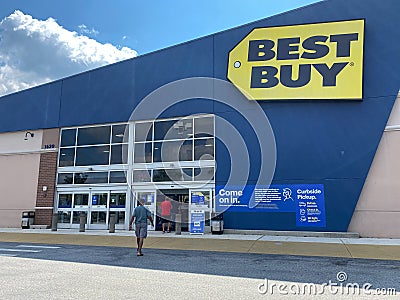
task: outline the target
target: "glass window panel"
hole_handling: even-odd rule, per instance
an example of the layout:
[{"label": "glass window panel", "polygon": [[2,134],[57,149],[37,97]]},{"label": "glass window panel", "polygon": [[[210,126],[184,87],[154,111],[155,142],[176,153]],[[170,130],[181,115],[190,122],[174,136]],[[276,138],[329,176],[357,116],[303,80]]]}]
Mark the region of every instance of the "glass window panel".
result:
[{"label": "glass window panel", "polygon": [[127,157],[128,145],[126,144],[122,144],[118,145],[112,145],[111,148],[111,160],[110,164],[122,164],[127,163]]},{"label": "glass window panel", "polygon": [[126,204],[126,193],[111,193],[110,196],[110,207],[113,208],[124,208]]},{"label": "glass window panel", "polygon": [[61,148],[60,150],[59,163],[59,167],[72,166],[74,165],[75,153],[75,148]]},{"label": "glass window panel", "polygon": [[208,139],[196,139],[195,142],[195,155],[194,159],[197,160],[214,160],[214,140],[215,139],[212,138]]},{"label": "glass window panel", "polygon": [[154,140],[162,140],[181,139],[185,139],[193,137],[193,119],[179,119],[181,120],[158,121],[154,122]]},{"label": "glass window panel", "polygon": [[153,170],[153,181],[155,182],[176,181],[191,181],[192,179],[192,170],[191,168],[188,168],[184,169],[163,169]]},{"label": "glass window panel", "polygon": [[192,148],[193,142],[191,141],[185,141],[183,145],[182,144],[179,150],[179,160],[182,161],[192,161],[193,159],[193,146]]},{"label": "glass window panel", "polygon": [[[210,207],[210,192],[206,190],[204,191],[196,191],[192,192],[192,196],[191,203],[195,205],[205,205],[209,207]],[[202,198],[204,202],[205,203],[200,202],[199,199],[200,198]],[[198,203],[193,203],[193,202],[195,198],[198,202],[199,201]]]},{"label": "glass window panel", "polygon": [[110,177],[109,182],[112,183],[126,183],[126,175],[124,171],[110,171]]},{"label": "glass window panel", "polygon": [[135,142],[150,141],[152,140],[152,136],[153,124],[152,122],[146,122],[144,123],[136,123],[135,126]]},{"label": "glass window panel", "polygon": [[94,211],[96,212],[91,212],[91,224],[106,224],[106,212],[98,211]]},{"label": "glass window panel", "polygon": [[153,180],[154,182],[158,182],[171,181],[171,180],[168,176],[166,172],[166,170],[162,169],[158,169],[160,170],[153,170]]},{"label": "glass window panel", "polygon": [[154,203],[155,199],[154,198],[154,193],[152,192],[138,192],[137,195],[137,200],[141,202],[141,203],[145,205],[149,205],[153,203]]},{"label": "glass window panel", "polygon": [[149,170],[134,170],[133,173],[133,181],[136,182],[150,182],[151,180],[151,171]]},{"label": "glass window panel", "polygon": [[[129,131],[127,127],[128,126],[124,124],[122,125],[113,125],[112,128],[112,143],[123,143],[124,141],[124,134],[126,133],[125,141],[127,142],[129,139]],[[125,128],[127,129],[125,133]]]},{"label": "glass window panel", "polygon": [[120,212],[116,212],[116,224],[121,224],[122,226],[125,222],[125,212],[123,211],[118,211]]},{"label": "glass window panel", "polygon": [[61,142],[60,147],[73,146],[75,146],[76,138],[76,129],[67,129],[61,131]]},{"label": "glass window panel", "polygon": [[88,204],[89,194],[85,194],[87,193],[83,194],[75,194],[74,197],[74,207],[79,206],[87,206]]},{"label": "glass window panel", "polygon": [[84,173],[75,173],[74,178],[74,184],[85,184],[87,180],[88,175]]},{"label": "glass window panel", "polygon": [[109,145],[107,146],[99,146],[85,147],[81,147],[77,148],[76,161],[76,166],[99,165],[108,165],[109,163],[109,155],[110,147]]},{"label": "glass window panel", "polygon": [[72,194],[59,194],[58,199],[58,208],[71,208],[72,206]]},{"label": "glass window panel", "polygon": [[58,214],[58,223],[65,223],[69,224],[71,220],[71,212],[67,211],[59,211]]},{"label": "glass window panel", "polygon": [[154,145],[154,162],[161,162],[184,161],[192,161],[192,141],[190,140],[183,141],[185,142],[179,141],[155,142]]},{"label": "glass window panel", "polygon": [[134,162],[137,163],[151,163],[152,161],[152,143],[136,143],[134,147]]},{"label": "glass window panel", "polygon": [[73,173],[58,173],[58,177],[57,184],[73,184]]},{"label": "glass window panel", "polygon": [[203,117],[201,118],[196,118],[194,119],[194,123],[195,137],[213,137],[214,135],[214,118],[212,117]]},{"label": "glass window panel", "polygon": [[195,168],[194,171],[194,180],[196,181],[213,180],[214,178],[214,169],[213,167],[209,167],[207,168]]},{"label": "glass window panel", "polygon": [[74,211],[73,214],[72,223],[75,224],[80,224],[80,217],[83,213],[84,214],[86,218],[86,212],[84,211]]},{"label": "glass window panel", "polygon": [[193,169],[191,168],[186,168],[182,169],[182,170],[184,174],[184,180],[187,181],[191,181],[193,177]]},{"label": "glass window panel", "polygon": [[79,128],[78,129],[78,134],[77,145],[84,145],[105,144],[109,144],[110,142],[110,136],[111,126],[101,126],[97,127]]},{"label": "glass window panel", "polygon": [[93,193],[92,196],[92,205],[107,206],[108,193]]},{"label": "glass window panel", "polygon": [[77,184],[90,184],[107,183],[108,181],[108,172],[86,172],[84,173],[75,173],[74,179],[74,183]]}]

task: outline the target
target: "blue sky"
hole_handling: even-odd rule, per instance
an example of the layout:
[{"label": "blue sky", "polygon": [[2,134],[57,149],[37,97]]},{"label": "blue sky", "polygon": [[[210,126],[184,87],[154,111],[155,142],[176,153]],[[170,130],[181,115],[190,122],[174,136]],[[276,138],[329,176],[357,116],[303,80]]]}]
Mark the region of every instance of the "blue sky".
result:
[{"label": "blue sky", "polygon": [[[143,54],[270,16],[306,5],[319,2],[319,0],[205,0],[198,1],[180,0],[135,1],[128,0],[0,0],[0,7],[0,51],[0,95],[9,93],[120,60]],[[15,14],[16,9],[22,13]]]},{"label": "blue sky", "polygon": [[79,25],[84,24],[90,29],[94,28],[98,33],[94,38],[100,42],[109,42],[115,45],[127,46],[142,54],[182,42],[240,25],[312,3],[319,2],[319,0],[212,0],[191,1],[187,0],[168,1],[164,0],[150,1],[119,0],[1,0],[0,4],[1,20],[16,10],[20,10],[36,19],[44,20],[50,17],[54,18],[60,25],[69,30],[77,31]]}]

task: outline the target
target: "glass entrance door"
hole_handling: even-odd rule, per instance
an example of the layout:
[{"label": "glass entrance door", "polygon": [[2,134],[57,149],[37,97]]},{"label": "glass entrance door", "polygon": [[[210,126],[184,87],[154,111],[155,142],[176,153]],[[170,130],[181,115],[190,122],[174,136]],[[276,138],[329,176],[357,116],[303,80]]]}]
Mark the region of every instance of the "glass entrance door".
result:
[{"label": "glass entrance door", "polygon": [[211,232],[210,222],[212,209],[212,189],[192,189],[190,190],[189,213],[189,225],[191,221],[191,212],[194,211],[204,211],[205,215],[205,230],[204,228],[205,233],[207,233]]},{"label": "glass entrance door", "polygon": [[89,212],[87,221],[88,225],[88,229],[107,229],[108,221],[108,209],[109,205],[108,202],[109,196],[109,192],[105,191],[92,191],[91,194],[89,206]]},{"label": "glass entrance door", "polygon": [[79,227],[80,221],[80,216],[85,213],[86,219],[86,229],[88,225],[87,221],[89,208],[89,199],[90,193],[88,192],[78,192],[73,194],[73,198],[72,219],[72,227]]},{"label": "glass entrance door", "polygon": [[79,228],[81,214],[85,214],[86,218],[86,229],[92,229],[107,230],[109,225],[110,214],[115,214],[116,229],[123,229],[126,221],[126,190],[96,190],[92,191],[88,190],[79,190],[81,191],[65,192],[59,192],[58,195],[57,207],[58,211],[58,228]]},{"label": "glass entrance door", "polygon": [[[139,191],[135,192],[135,200],[136,198],[135,208],[137,205],[137,201],[139,201],[152,213],[152,217],[155,224],[156,218],[156,191],[154,190],[152,191]],[[150,222],[148,222],[148,230],[155,230],[156,223],[155,225],[154,223],[154,227],[150,225]]]},{"label": "glass entrance door", "polygon": [[162,217],[161,219],[162,211],[161,206],[162,202],[166,199],[172,204],[171,213],[171,230],[174,231],[176,226],[176,217],[179,213],[181,222],[180,220],[181,231],[188,231],[189,215],[189,189],[158,189],[157,192],[156,202],[157,216],[157,230],[162,230]]},{"label": "glass entrance door", "polygon": [[[66,192],[58,193],[58,201],[57,205],[58,213],[58,228],[78,228],[80,223],[80,218],[81,214],[85,214],[86,218],[88,217],[90,192],[86,191],[79,191],[75,192]],[[87,219],[86,220],[86,224],[88,224]]]},{"label": "glass entrance door", "polygon": [[125,228],[126,216],[130,214],[126,214],[126,205],[127,195],[125,191],[111,191],[110,193],[109,208],[109,212],[108,223],[110,223],[110,215],[114,214],[115,218],[115,228],[118,229],[123,229]]}]

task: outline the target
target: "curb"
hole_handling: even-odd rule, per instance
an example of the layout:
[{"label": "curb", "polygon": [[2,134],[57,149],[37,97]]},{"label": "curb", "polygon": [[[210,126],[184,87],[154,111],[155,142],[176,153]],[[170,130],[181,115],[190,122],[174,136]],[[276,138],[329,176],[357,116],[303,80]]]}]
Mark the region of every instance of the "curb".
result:
[{"label": "curb", "polygon": [[[216,239],[204,237],[187,237],[183,238],[176,236],[161,237],[155,236],[149,236],[145,242],[145,248],[177,250],[189,250],[246,253],[261,254],[290,255],[328,257],[354,258],[387,260],[400,260],[400,245],[356,244],[347,243],[343,241],[326,243],[309,241],[291,241],[283,240],[279,241],[267,240],[262,240],[262,237],[244,240],[236,239]],[[6,242],[27,243],[52,244],[78,245],[93,246],[124,247],[136,248],[134,234],[128,235],[102,235],[72,234],[0,232],[0,241]]]}]

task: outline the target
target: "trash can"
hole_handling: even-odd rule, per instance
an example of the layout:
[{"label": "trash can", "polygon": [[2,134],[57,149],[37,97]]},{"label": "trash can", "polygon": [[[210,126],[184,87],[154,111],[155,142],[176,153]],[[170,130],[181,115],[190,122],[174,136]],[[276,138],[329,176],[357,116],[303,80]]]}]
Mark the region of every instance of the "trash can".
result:
[{"label": "trash can", "polygon": [[35,213],[34,211],[24,211],[23,213],[22,211],[21,225],[22,229],[29,229],[32,224],[33,226],[34,221]]},{"label": "trash can", "polygon": [[211,230],[212,234],[223,234],[223,227],[224,225],[223,216],[222,212],[221,214],[214,213],[212,214],[211,223]]}]

